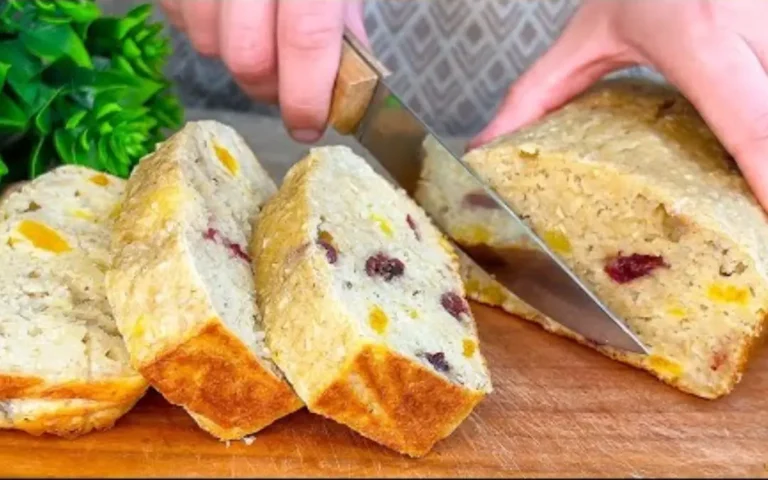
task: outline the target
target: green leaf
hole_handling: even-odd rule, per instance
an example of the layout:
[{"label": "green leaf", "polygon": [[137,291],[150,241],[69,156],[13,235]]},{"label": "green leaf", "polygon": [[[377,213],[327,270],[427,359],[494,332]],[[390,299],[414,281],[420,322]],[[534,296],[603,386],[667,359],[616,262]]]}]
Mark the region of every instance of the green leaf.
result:
[{"label": "green leaf", "polygon": [[58,0],[57,4],[60,9],[75,22],[82,23],[89,23],[97,19],[101,14],[99,7],[92,1],[81,2],[68,0]]},{"label": "green leaf", "polygon": [[60,93],[60,89],[58,90],[50,89],[45,86],[43,90],[51,93],[46,97],[42,95],[38,98],[43,99],[48,98],[42,105],[38,113],[35,117],[35,125],[37,129],[41,134],[47,135],[51,132],[52,121],[51,106],[56,96]]},{"label": "green leaf", "polygon": [[44,157],[47,151],[44,147],[46,141],[46,137],[40,137],[31,153],[29,164],[29,177],[33,179],[45,172],[47,160]]},{"label": "green leaf", "polygon": [[7,166],[1,154],[0,156],[0,179],[7,174],[8,174],[9,171]]},{"label": "green leaf", "polygon": [[25,50],[23,43],[19,40],[12,40],[8,41],[0,41],[0,62],[11,66],[7,73],[7,81],[10,83],[24,83],[29,81],[43,70],[42,62]]},{"label": "green leaf", "polygon": [[13,131],[20,131],[26,128],[28,120],[27,116],[19,105],[6,95],[0,94],[0,128]]},{"label": "green leaf", "polygon": [[66,55],[78,66],[88,68],[93,68],[89,53],[80,38],[69,25],[42,25],[40,27],[22,32],[20,38],[27,50],[49,62],[53,62]]},{"label": "green leaf", "polygon": [[11,67],[11,65],[6,63],[0,62],[0,91],[2,91],[3,85],[4,85],[7,74]]},{"label": "green leaf", "polygon": [[71,130],[77,127],[83,119],[88,114],[88,110],[80,110],[74,114],[69,117],[65,125],[65,129]]},{"label": "green leaf", "polygon": [[57,129],[54,134],[54,145],[57,153],[64,163],[69,164],[75,163],[75,142],[68,131],[61,129]]}]

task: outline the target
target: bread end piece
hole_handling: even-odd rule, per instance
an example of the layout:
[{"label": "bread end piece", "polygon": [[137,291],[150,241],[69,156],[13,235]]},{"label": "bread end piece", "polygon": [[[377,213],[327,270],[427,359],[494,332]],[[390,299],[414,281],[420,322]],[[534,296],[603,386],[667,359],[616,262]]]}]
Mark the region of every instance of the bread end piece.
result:
[{"label": "bread end piece", "polygon": [[247,249],[251,221],[258,215],[258,203],[273,193],[275,187],[242,138],[231,128],[218,122],[190,122],[137,166],[128,182],[126,198],[113,235],[114,262],[107,276],[108,294],[134,366],[169,401],[186,409],[202,429],[222,440],[237,439],[256,432],[277,420],[301,408],[302,404],[261,347],[255,321],[252,277]]}]

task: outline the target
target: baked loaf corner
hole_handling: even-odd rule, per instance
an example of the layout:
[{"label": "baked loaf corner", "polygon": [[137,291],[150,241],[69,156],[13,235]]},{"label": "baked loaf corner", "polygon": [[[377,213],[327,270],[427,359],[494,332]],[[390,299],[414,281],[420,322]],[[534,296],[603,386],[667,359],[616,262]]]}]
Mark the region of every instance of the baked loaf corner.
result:
[{"label": "baked loaf corner", "polygon": [[304,159],[292,167],[277,195],[265,205],[250,248],[259,259],[255,266],[256,284],[269,347],[276,361],[310,411],[335,420],[392,449],[414,457],[426,455],[436,442],[449,435],[493,388],[485,361],[479,350],[477,332],[458,272],[454,250],[415,203],[390,185],[363,160],[345,146],[314,148]]},{"label": "baked loaf corner", "polygon": [[242,438],[303,407],[301,403],[270,358],[256,305],[248,242],[262,203],[277,189],[243,139],[231,128],[215,121],[190,122],[137,165],[128,182],[125,199],[112,236],[113,267],[107,274],[108,295],[133,364],[168,401],[184,407],[203,429],[222,440]]},{"label": "baked loaf corner", "polygon": [[[597,349],[615,359],[646,370],[662,380],[686,392],[712,399],[728,394],[740,380],[750,354],[764,330],[768,300],[768,221],[733,161],[688,101],[670,87],[640,80],[607,80],[541,121],[468,153],[464,158],[527,222],[536,233],[616,312],[651,350],[651,355],[637,355],[593,344],[529,307],[464,257],[462,271],[470,297],[497,306]],[[428,142],[418,197],[440,213],[453,239],[468,252],[477,247],[524,249],[493,219],[500,213],[459,176],[450,162],[441,161],[441,152]]]},{"label": "baked loaf corner", "polygon": [[22,430],[35,435],[48,434],[71,437],[109,428],[142,397],[149,385],[131,366],[107,300],[104,284],[104,274],[109,262],[108,237],[112,224],[112,214],[119,203],[125,181],[81,166],[61,166],[22,185],[6,195],[0,209],[0,261],[9,280],[0,285],[0,428]]}]

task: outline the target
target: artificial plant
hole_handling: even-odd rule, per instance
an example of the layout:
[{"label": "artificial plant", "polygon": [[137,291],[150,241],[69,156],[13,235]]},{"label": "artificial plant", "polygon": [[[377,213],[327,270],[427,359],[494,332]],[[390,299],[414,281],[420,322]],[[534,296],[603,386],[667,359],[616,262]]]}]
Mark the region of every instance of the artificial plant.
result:
[{"label": "artificial plant", "polygon": [[140,158],[153,150],[156,143],[163,140],[166,129],[176,129],[182,122],[182,109],[162,71],[171,49],[161,24],[150,23],[151,4],[141,5],[122,16],[104,16],[93,0],[0,0],[0,177],[3,181],[33,178],[59,164],[79,164],[125,178]]}]

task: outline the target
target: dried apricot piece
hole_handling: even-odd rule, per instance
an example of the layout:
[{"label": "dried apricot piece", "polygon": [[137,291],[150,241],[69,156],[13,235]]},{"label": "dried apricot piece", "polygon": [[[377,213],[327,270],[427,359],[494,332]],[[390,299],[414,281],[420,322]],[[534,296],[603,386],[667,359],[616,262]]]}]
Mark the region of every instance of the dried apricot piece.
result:
[{"label": "dried apricot piece", "polygon": [[475,341],[471,339],[464,339],[462,343],[464,357],[468,358],[472,357],[475,353],[477,348],[477,345]]},{"label": "dried apricot piece", "polygon": [[101,186],[105,186],[109,185],[109,179],[103,174],[95,174],[89,178],[90,181],[95,184]]},{"label": "dried apricot piece", "polygon": [[730,303],[742,305],[746,305],[749,301],[750,293],[747,288],[739,287],[732,285],[721,283],[714,283],[708,287],[707,295],[712,300],[721,303]]},{"label": "dried apricot piece", "polygon": [[225,148],[217,144],[214,144],[214,150],[218,159],[229,172],[234,176],[239,172],[239,165],[237,161],[231,153]]},{"label": "dried apricot piece", "polygon": [[567,236],[559,230],[548,230],[543,233],[542,238],[547,245],[555,252],[561,254],[570,254],[572,251],[572,246]]},{"label": "dried apricot piece", "polygon": [[378,306],[373,306],[369,313],[369,324],[374,331],[379,334],[385,334],[388,324],[388,318],[382,309]]},{"label": "dried apricot piece", "polygon": [[31,220],[22,220],[17,228],[18,232],[26,238],[37,248],[55,253],[62,253],[72,250],[67,241],[53,229],[42,223]]},{"label": "dried apricot piece", "polygon": [[377,214],[374,213],[370,215],[370,219],[376,223],[384,234],[388,237],[392,238],[394,234],[391,224],[387,219]]}]

